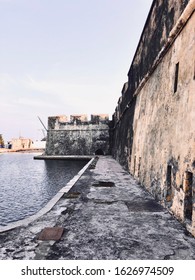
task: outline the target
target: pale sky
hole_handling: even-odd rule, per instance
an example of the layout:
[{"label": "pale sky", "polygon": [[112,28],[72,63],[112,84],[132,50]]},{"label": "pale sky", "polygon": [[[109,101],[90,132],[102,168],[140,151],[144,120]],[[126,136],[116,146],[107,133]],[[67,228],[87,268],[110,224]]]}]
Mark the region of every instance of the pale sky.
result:
[{"label": "pale sky", "polygon": [[127,74],[150,8],[152,0],[17,0],[0,0],[0,96],[1,100],[0,117],[0,131],[5,141],[21,136],[35,140],[43,138],[42,127],[37,117],[38,115],[47,126],[47,116],[60,115],[81,114],[108,113],[111,119],[120,96],[123,85],[127,80]]}]

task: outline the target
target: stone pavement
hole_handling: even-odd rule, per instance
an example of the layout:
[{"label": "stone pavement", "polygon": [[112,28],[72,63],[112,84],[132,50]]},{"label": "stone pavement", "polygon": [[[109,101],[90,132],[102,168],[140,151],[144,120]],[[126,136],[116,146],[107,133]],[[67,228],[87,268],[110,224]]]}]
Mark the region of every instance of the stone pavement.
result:
[{"label": "stone pavement", "polygon": [[[176,219],[154,200],[152,196],[131,177],[115,160],[110,157],[100,157],[94,169],[88,169],[67,194],[64,195],[53,208],[52,210],[27,226],[23,226],[0,234],[0,259],[40,259],[95,260],[99,259],[103,260],[110,259],[114,260],[119,259],[123,260],[146,259],[150,260],[177,259],[195,259],[195,240]],[[45,227],[56,228],[64,232],[58,241],[50,240],[39,240],[40,233]]]}]

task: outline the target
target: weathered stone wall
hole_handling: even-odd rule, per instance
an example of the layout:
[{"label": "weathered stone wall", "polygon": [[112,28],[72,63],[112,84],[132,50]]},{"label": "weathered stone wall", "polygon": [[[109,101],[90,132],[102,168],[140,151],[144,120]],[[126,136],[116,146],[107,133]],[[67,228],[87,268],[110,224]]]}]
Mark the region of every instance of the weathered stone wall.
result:
[{"label": "weathered stone wall", "polygon": [[109,127],[110,123],[108,115],[92,115],[89,122],[86,115],[70,115],[70,122],[66,116],[57,116],[48,118],[48,128],[46,150],[46,155],[88,155],[101,154],[101,153],[105,155],[110,154],[110,142]]},{"label": "weathered stone wall", "polygon": [[191,12],[185,25],[185,16],[175,28],[176,23],[184,10],[188,8],[190,2],[192,12],[195,7],[195,1],[164,1],[156,0],[153,4],[143,32],[132,64],[129,73],[128,87],[125,85],[113,118],[114,127],[113,131],[112,150],[114,157],[136,177],[159,201],[170,209],[181,221],[185,223],[188,229],[195,235],[195,136],[195,31],[195,13]]},{"label": "weathered stone wall", "polygon": [[[122,95],[119,99],[114,115],[113,114],[114,127],[118,126],[116,133],[120,137],[115,136],[113,140],[115,144],[113,150],[113,154],[123,165],[126,160],[125,166],[127,166],[128,162],[124,152],[128,147],[128,155],[130,155],[132,145],[133,133],[134,107],[136,103],[136,92],[140,90],[140,85],[152,74],[159,60],[170,46],[169,37],[174,27],[189,1],[190,0],[170,0],[166,1],[160,0],[154,0],[153,2],[144,28],[133,60],[128,73],[128,82],[123,86]],[[129,135],[121,140],[120,134],[121,135],[124,125],[120,126],[121,120],[129,130]]]},{"label": "weathered stone wall", "polygon": [[168,1],[160,0],[154,0],[151,8],[143,31],[135,54],[133,61],[129,70],[128,75],[129,87],[123,99],[124,105],[126,106],[125,98],[131,97],[139,86],[142,80],[151,70],[155,61],[159,55],[162,49],[166,46],[167,40],[169,36],[171,31],[184,10],[189,1],[190,0],[166,0]]}]

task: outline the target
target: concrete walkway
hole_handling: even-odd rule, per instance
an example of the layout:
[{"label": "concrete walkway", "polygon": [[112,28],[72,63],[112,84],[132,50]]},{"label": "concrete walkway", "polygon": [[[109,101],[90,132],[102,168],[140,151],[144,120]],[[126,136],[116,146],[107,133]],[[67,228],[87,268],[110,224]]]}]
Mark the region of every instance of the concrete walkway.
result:
[{"label": "concrete walkway", "polygon": [[[153,259],[195,259],[195,238],[186,232],[185,228],[168,213],[165,209],[155,202],[151,195],[140,186],[136,182],[128,173],[124,171],[118,163],[110,157],[100,157],[96,165],[95,169],[88,169],[70,191],[61,198],[51,211],[27,226],[20,227],[0,234],[0,259],[77,259],[81,260],[106,259]],[[38,240],[39,234],[46,227],[54,227],[63,228],[63,234],[58,241],[42,240]]]}]

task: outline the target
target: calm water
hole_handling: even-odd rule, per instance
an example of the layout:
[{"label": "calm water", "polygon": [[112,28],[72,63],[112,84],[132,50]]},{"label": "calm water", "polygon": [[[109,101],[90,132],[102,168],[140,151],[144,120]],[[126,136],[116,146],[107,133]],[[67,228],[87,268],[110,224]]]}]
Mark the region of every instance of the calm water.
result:
[{"label": "calm water", "polygon": [[17,221],[33,214],[39,211],[60,189],[65,186],[68,181],[76,175],[81,168],[85,165],[87,161],[75,161],[53,160],[34,160],[33,158],[35,154],[12,153],[8,154],[0,154],[0,226],[6,225],[10,222]]}]

